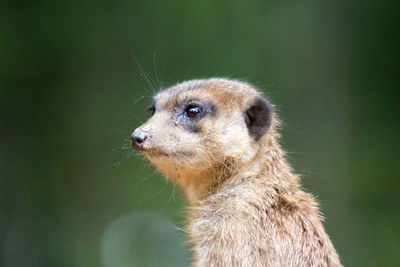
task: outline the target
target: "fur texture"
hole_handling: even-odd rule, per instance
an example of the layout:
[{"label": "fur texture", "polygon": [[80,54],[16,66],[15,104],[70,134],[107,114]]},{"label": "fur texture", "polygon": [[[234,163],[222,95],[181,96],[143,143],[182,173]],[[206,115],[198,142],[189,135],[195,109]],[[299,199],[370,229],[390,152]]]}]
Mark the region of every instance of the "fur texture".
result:
[{"label": "fur texture", "polygon": [[155,113],[145,124],[135,130],[134,135],[145,135],[136,146],[167,178],[181,188],[189,201],[187,233],[193,250],[193,266],[341,266],[338,256],[322,224],[322,219],[317,204],[312,195],[301,190],[298,175],[294,174],[285,159],[284,153],[278,142],[279,136],[277,130],[279,122],[271,104],[252,86],[242,82],[223,79],[208,79],[184,82],[159,93],[154,98]]}]

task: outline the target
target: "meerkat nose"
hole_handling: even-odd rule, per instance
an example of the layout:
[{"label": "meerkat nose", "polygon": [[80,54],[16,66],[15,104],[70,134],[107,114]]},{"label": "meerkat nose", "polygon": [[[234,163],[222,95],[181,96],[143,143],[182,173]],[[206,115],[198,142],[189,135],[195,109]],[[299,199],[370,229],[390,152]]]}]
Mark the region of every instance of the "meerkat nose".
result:
[{"label": "meerkat nose", "polygon": [[144,146],[145,142],[148,138],[148,134],[142,131],[134,131],[131,136],[132,144],[133,148],[137,150],[144,150]]}]

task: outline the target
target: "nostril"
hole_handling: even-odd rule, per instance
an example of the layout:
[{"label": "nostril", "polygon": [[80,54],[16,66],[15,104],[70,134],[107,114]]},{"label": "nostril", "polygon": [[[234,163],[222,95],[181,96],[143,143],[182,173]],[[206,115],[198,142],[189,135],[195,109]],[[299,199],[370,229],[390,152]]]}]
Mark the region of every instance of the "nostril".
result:
[{"label": "nostril", "polygon": [[138,149],[142,149],[143,147],[144,142],[148,139],[148,134],[141,131],[136,131],[131,135],[131,139],[133,143],[134,148]]},{"label": "nostril", "polygon": [[140,144],[144,142],[147,138],[146,136],[142,137],[139,137],[135,138],[136,143]]}]

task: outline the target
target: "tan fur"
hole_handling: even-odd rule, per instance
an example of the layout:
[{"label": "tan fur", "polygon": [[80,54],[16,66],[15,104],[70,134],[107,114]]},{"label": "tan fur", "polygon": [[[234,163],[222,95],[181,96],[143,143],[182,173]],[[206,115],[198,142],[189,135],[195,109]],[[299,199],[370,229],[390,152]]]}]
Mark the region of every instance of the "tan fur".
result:
[{"label": "tan fur", "polygon": [[[323,226],[317,203],[311,195],[301,190],[298,176],[293,173],[278,142],[279,136],[277,130],[279,123],[276,114],[272,115],[271,125],[267,132],[257,141],[250,137],[246,127],[243,114],[254,98],[261,94],[247,83],[222,79],[209,79],[184,82],[168,89],[155,96],[156,114],[147,122],[136,130],[148,133],[150,138],[146,141],[144,155],[169,179],[183,190],[189,202],[187,233],[193,249],[193,266],[341,266],[338,256]],[[189,99],[201,99],[216,104],[217,110],[215,116],[206,116],[199,121],[200,132],[194,133],[185,131],[172,114],[179,103]]]}]

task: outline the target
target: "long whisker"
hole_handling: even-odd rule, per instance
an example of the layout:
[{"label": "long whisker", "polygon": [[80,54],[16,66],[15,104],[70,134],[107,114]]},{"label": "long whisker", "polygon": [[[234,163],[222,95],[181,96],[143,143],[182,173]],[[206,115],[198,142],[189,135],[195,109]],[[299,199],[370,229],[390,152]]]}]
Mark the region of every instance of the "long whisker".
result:
[{"label": "long whisker", "polygon": [[153,60],[154,70],[156,80],[158,84],[158,88],[159,90],[163,88],[163,86],[160,74],[158,70],[157,71],[156,60],[156,55],[154,52],[153,56]]},{"label": "long whisker", "polygon": [[156,92],[156,86],[153,79],[145,73],[141,65],[136,57],[134,53],[133,52],[132,56],[139,69],[140,73],[140,76],[143,77],[144,80],[149,87],[152,91],[153,94],[157,93]]}]

